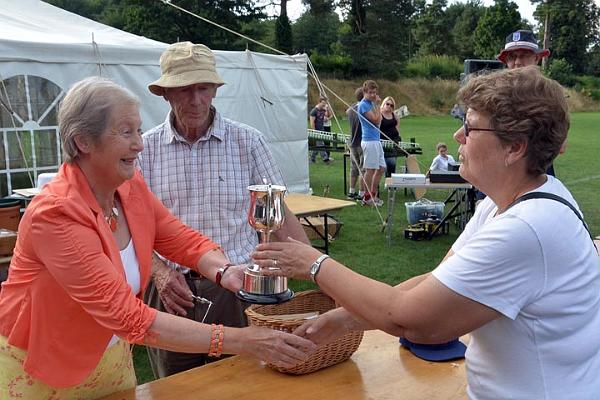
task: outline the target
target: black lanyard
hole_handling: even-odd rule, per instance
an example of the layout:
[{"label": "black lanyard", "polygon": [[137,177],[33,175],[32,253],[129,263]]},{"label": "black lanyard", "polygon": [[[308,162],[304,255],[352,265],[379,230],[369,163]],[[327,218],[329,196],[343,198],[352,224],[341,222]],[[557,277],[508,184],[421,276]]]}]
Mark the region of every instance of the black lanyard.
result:
[{"label": "black lanyard", "polygon": [[514,201],[503,211],[505,211],[509,209],[515,205],[523,201],[539,198],[546,199],[550,199],[561,203],[569,207],[575,214],[582,223],[587,232],[591,239],[594,246],[597,250],[593,237],[586,223],[581,215],[575,207],[569,202],[563,198],[557,195],[551,193],[543,192],[531,192],[525,194]]}]

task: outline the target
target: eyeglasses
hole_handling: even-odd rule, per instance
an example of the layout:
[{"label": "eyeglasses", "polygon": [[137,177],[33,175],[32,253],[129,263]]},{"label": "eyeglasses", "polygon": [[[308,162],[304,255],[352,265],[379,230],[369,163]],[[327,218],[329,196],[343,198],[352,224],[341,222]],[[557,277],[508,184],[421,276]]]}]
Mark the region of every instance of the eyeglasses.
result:
[{"label": "eyeglasses", "polygon": [[496,132],[496,130],[495,129],[481,128],[477,128],[469,127],[469,126],[466,119],[467,118],[463,119],[463,125],[464,133],[465,137],[468,137],[470,132],[473,131],[483,131]]},{"label": "eyeglasses", "polygon": [[385,103],[386,106],[394,107],[394,104],[390,103]]}]

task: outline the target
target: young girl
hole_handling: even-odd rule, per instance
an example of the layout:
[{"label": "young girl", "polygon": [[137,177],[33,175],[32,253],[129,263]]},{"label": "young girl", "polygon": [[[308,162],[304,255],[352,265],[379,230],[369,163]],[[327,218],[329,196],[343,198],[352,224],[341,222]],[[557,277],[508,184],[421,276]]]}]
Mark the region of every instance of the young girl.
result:
[{"label": "young girl", "polygon": [[437,147],[438,155],[434,158],[430,167],[430,171],[440,170],[447,171],[449,163],[454,163],[455,161],[453,157],[447,153],[447,145],[444,143],[438,143]]}]

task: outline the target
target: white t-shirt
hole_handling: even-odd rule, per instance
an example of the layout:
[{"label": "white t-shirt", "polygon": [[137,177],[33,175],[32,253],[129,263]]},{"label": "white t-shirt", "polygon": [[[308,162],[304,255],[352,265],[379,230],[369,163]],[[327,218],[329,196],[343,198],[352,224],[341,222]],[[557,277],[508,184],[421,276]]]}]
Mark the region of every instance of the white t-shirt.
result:
[{"label": "white t-shirt", "polygon": [[434,171],[437,170],[448,171],[448,163],[450,162],[454,163],[455,161],[453,157],[452,156],[448,154],[446,158],[438,154],[433,160],[431,165],[430,170]]},{"label": "white t-shirt", "polygon": [[[121,258],[125,271],[126,279],[132,291],[135,295],[139,294],[141,287],[141,278],[138,259],[134,247],[132,238],[131,237],[126,248],[120,251]],[[107,347],[107,348],[113,345],[119,340],[119,336],[113,335]]]},{"label": "white t-shirt", "polygon": [[[489,197],[479,204],[473,217],[452,247],[455,254],[435,269],[432,274],[448,288],[464,296],[497,310],[502,316],[473,331],[467,353],[468,396],[472,399],[579,399],[600,399],[600,260],[589,236],[582,223],[566,205],[547,199],[531,199],[518,204],[498,216],[494,216],[497,208]],[[549,175],[548,181],[535,191],[554,193],[562,197],[578,209],[577,204],[563,184]]]}]

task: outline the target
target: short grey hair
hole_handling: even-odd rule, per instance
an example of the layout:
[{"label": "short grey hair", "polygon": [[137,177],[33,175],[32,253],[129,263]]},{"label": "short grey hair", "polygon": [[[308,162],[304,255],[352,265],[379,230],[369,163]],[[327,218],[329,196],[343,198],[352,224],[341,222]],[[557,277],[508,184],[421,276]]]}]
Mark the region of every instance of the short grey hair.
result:
[{"label": "short grey hair", "polygon": [[81,135],[90,137],[94,142],[98,141],[107,127],[113,110],[117,107],[124,104],[131,104],[140,105],[140,99],[129,90],[115,83],[109,79],[101,77],[89,77],[74,84],[67,93],[59,105],[58,118],[58,124],[63,154],[65,162],[72,162],[79,156],[79,151],[75,141],[76,136]]}]

